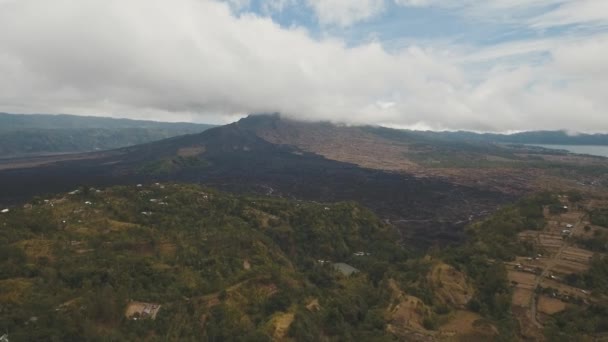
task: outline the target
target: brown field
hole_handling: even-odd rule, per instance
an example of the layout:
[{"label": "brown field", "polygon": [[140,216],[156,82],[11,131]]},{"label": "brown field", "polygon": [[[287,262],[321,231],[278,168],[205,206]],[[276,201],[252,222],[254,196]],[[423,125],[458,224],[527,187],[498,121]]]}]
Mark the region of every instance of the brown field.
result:
[{"label": "brown field", "polygon": [[564,274],[579,273],[586,271],[589,267],[589,263],[583,263],[567,260],[559,260],[552,269],[556,273]]},{"label": "brown field", "polygon": [[593,256],[594,253],[580,248],[572,247],[568,247],[560,254],[560,259],[570,261],[577,262],[582,264],[587,265]]},{"label": "brown field", "polygon": [[495,327],[485,320],[479,315],[470,311],[458,310],[453,313],[453,315],[448,322],[439,328],[440,335],[442,339],[458,341],[481,341],[490,340],[498,333]]},{"label": "brown field", "polygon": [[539,312],[544,314],[551,315],[563,311],[566,307],[566,303],[562,302],[561,300],[544,295],[540,295],[538,301],[537,308]]},{"label": "brown field", "polygon": [[516,271],[518,270],[508,270],[508,277],[509,281],[513,281],[517,282],[519,288],[520,287],[527,288],[531,288],[534,286],[536,275],[531,273]]},{"label": "brown field", "polygon": [[538,236],[539,232],[537,231],[528,230],[526,231],[520,232],[518,235],[519,239],[523,241],[527,241],[536,243],[538,240]]},{"label": "brown field", "polygon": [[[592,238],[594,229],[592,225],[587,221],[582,221],[573,231],[573,236],[587,238]],[[583,228],[586,226],[590,226],[591,228],[588,232]]]},{"label": "brown field", "polygon": [[531,299],[533,295],[533,289],[520,287],[517,287],[513,293],[512,304],[516,306],[526,307],[530,305]]},{"label": "brown field", "polygon": [[571,210],[570,212],[564,213],[560,215],[560,220],[562,223],[562,225],[568,224],[576,224],[584,214],[584,213],[575,210]]},{"label": "brown field", "polygon": [[539,238],[538,240],[541,246],[547,248],[547,247],[558,248],[563,244],[563,239],[561,233],[541,233],[539,234]]}]

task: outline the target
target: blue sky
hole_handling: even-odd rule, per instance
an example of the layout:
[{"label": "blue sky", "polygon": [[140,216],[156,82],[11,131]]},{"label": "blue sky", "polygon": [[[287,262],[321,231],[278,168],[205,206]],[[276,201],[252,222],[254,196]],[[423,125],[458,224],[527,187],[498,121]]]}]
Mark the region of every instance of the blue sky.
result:
[{"label": "blue sky", "polygon": [[452,129],[505,132],[538,129],[561,129],[591,132],[608,131],[608,65],[608,0],[163,0],[53,0],[0,0],[0,111],[28,113],[40,112],[102,115],[175,121],[227,122],[251,113],[274,112],[302,120],[326,120],[355,124],[379,124],[400,127],[441,130]]},{"label": "blue sky", "polygon": [[[400,45],[422,41],[435,40],[484,46],[519,40],[549,38],[572,34],[581,35],[603,32],[608,28],[605,18],[596,19],[583,13],[571,13],[569,17],[564,17],[562,12],[571,7],[568,11],[574,11],[581,7],[592,7],[600,12],[606,10],[602,0],[580,0],[576,1],[562,0],[518,1],[468,0],[454,1],[450,0],[434,1],[365,0],[361,1],[326,0],[321,2],[334,5],[326,5],[328,11],[344,12],[344,16],[333,18],[323,15],[323,8],[316,8],[313,1],[225,0],[237,15],[252,14],[270,17],[275,22],[286,28],[296,26],[306,27],[313,36],[320,37],[328,35],[341,37],[350,44],[357,44],[372,39],[376,39],[388,45],[401,41]],[[562,19],[558,23],[549,20],[552,15]]]}]

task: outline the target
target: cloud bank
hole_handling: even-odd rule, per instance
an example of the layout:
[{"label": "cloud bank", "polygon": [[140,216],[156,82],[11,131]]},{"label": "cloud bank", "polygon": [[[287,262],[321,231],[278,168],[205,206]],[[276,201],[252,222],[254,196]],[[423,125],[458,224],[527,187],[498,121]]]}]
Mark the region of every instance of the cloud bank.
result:
[{"label": "cloud bank", "polygon": [[[287,116],[307,120],[327,120],[357,124],[385,124],[403,127],[497,131],[540,129],[563,129],[594,132],[608,130],[608,98],[605,94],[608,84],[608,35],[600,31],[582,38],[562,36],[546,40],[510,42],[489,47],[413,45],[395,51],[386,49],[379,41],[350,46],[338,37],[327,36],[317,37],[301,26],[280,26],[269,16],[234,10],[248,6],[248,1],[221,2],[208,0],[77,0],[0,0],[0,111],[90,114],[173,120],[224,121],[252,112],[280,112]],[[385,8],[382,1],[308,1],[324,24],[349,25],[376,15]],[[548,27],[576,21],[596,25],[607,19],[597,2],[590,1],[593,10],[568,16],[561,7],[527,18],[523,25]],[[433,0],[400,0],[407,6],[432,6]],[[286,1],[266,8],[284,8]],[[522,58],[531,54],[540,55],[541,59]],[[563,0],[563,6],[575,6],[573,2]],[[474,11],[472,4],[461,11]],[[543,5],[551,1],[535,0]]]}]

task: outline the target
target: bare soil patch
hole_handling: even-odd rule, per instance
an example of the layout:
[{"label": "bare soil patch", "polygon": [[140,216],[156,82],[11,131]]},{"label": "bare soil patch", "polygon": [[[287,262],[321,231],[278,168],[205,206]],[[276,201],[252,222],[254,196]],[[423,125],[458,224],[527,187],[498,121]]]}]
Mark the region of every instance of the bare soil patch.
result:
[{"label": "bare soil patch", "polygon": [[517,271],[515,270],[508,270],[508,277],[509,281],[517,283],[517,287],[527,289],[533,289],[535,282],[536,275],[531,273]]},{"label": "bare soil patch", "polygon": [[488,322],[484,318],[477,314],[469,311],[459,310],[454,312],[450,320],[439,328],[440,336],[449,340],[464,341],[481,341],[490,340],[498,333],[495,327]]},{"label": "bare soil patch", "polygon": [[128,319],[142,318],[142,319],[146,318],[155,319],[162,305],[153,303],[137,302],[133,301],[128,304],[125,313],[125,317]]},{"label": "bare soil patch", "polygon": [[512,301],[513,305],[518,306],[525,307],[529,306],[532,297],[534,293],[532,289],[517,287],[514,292]]},{"label": "bare soil patch", "polygon": [[276,316],[273,320],[275,330],[273,336],[275,340],[280,340],[284,339],[290,327],[294,320],[295,316],[293,313],[283,313]]},{"label": "bare soil patch", "polygon": [[585,271],[590,268],[588,263],[583,263],[567,260],[559,260],[552,269],[556,273],[565,274],[580,273]]},{"label": "bare soil patch", "polygon": [[584,264],[588,264],[593,256],[593,252],[579,248],[573,247],[568,247],[561,253],[560,259],[565,260],[577,262]]},{"label": "bare soil patch", "polygon": [[436,295],[439,301],[443,303],[463,308],[471,299],[475,290],[471,287],[463,273],[458,271],[454,268],[444,263],[441,263],[434,266],[427,277],[431,288]]},{"label": "bare soil patch", "polygon": [[566,309],[566,303],[565,303],[559,299],[554,298],[544,295],[539,296],[537,308],[539,312],[544,314],[551,315],[558,313]]}]

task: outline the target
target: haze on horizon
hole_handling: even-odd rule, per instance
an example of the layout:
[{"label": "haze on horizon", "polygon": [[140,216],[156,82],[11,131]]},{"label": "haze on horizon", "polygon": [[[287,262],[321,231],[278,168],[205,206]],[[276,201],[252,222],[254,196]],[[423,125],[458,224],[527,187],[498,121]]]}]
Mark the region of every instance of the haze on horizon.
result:
[{"label": "haze on horizon", "polygon": [[608,18],[608,2],[603,0],[243,0],[135,0],[127,1],[109,0],[0,0],[0,108],[0,112],[86,114],[166,121],[229,122],[252,112],[279,112],[288,117],[304,120],[325,120],[354,124],[377,124],[414,129],[494,131],[553,130],[604,132],[608,130]]}]

